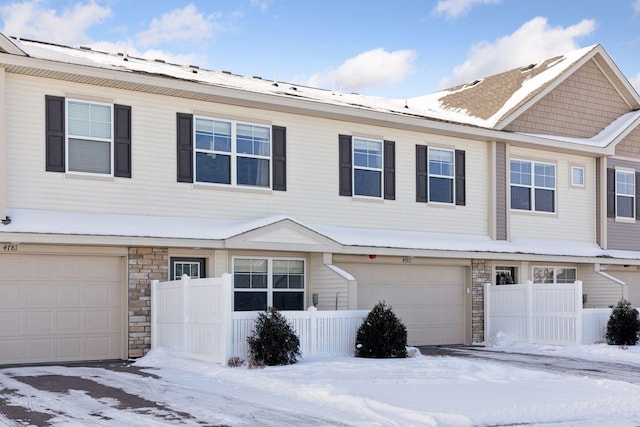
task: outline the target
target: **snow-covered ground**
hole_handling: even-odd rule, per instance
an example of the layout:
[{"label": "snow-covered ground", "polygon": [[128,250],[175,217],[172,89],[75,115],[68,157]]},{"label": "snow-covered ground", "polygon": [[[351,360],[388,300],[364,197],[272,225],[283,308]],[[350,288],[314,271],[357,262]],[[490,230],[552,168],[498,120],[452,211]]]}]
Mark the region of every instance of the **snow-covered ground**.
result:
[{"label": "snow-covered ground", "polygon": [[[109,371],[101,368],[52,366],[7,368],[0,370],[0,397],[10,396],[6,404],[53,414],[48,422],[55,426],[96,425],[112,426],[195,425],[264,426],[486,426],[509,425],[566,426],[640,426],[640,384],[517,368],[508,364],[461,357],[421,356],[404,359],[380,360],[344,357],[305,359],[294,365],[261,369],[235,368],[182,358],[166,350],[155,350],[134,365],[159,377],[142,377],[134,373]],[[187,416],[162,418],[160,409],[143,410],[122,408],[113,399],[95,398],[84,392],[60,393],[38,390],[18,380],[25,375],[74,375],[123,390]],[[510,342],[504,339],[491,348],[498,351],[566,356],[590,360],[623,362],[640,366],[640,347],[621,348],[602,344],[570,347],[535,346]],[[8,388],[14,390],[11,394],[4,394]]]}]

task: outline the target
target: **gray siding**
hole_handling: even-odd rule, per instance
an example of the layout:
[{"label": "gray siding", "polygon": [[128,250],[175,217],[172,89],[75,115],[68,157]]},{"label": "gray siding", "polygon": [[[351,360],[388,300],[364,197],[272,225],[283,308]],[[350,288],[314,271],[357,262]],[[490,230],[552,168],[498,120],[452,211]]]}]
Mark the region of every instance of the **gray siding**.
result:
[{"label": "gray siding", "polygon": [[[616,221],[615,218],[607,218],[607,248],[612,249],[638,251],[640,250],[640,221],[630,223]],[[608,167],[612,168],[616,166],[637,170],[635,171],[640,173],[640,162],[611,158],[608,161]]]},{"label": "gray siding", "polygon": [[507,229],[507,192],[506,143],[496,143],[496,175],[495,179],[496,191],[496,216],[495,220],[496,234],[496,240],[507,240],[508,236]]}]

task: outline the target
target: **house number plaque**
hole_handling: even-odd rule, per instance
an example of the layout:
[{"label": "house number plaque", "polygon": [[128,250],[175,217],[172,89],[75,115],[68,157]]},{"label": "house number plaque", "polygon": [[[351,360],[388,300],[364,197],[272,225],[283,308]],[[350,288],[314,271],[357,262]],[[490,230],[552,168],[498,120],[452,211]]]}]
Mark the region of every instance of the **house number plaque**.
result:
[{"label": "house number plaque", "polygon": [[3,252],[15,252],[18,250],[18,246],[17,244],[7,243],[1,243]]},{"label": "house number plaque", "polygon": [[410,257],[403,257],[402,260],[403,263],[407,264],[412,262],[412,258]]}]

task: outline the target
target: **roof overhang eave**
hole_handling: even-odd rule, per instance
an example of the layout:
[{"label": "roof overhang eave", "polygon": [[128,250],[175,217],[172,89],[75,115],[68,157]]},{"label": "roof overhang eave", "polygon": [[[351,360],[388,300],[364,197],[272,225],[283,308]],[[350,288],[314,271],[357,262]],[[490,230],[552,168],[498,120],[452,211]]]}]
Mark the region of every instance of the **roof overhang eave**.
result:
[{"label": "roof overhang eave", "polygon": [[346,105],[335,104],[298,96],[290,96],[215,85],[163,76],[60,62],[0,53],[0,66],[4,66],[9,72],[68,81],[89,82],[93,84],[169,96],[175,96],[243,106],[250,108],[262,108],[345,121],[373,124],[393,128],[423,132],[482,141],[497,141],[526,146],[541,146],[553,151],[579,153],[595,156],[610,154],[611,149],[555,140],[538,136],[521,135],[501,130],[485,128],[463,123],[457,123],[445,121],[419,114],[404,114],[392,111],[384,111]]}]

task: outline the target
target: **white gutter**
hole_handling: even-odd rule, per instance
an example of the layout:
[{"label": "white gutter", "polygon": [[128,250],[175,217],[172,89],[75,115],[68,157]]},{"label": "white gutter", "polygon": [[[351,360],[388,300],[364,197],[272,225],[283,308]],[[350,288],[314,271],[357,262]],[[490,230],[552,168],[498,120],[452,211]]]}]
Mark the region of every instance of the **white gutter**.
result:
[{"label": "white gutter", "polygon": [[241,88],[227,87],[129,71],[117,70],[14,55],[0,54],[0,63],[9,66],[23,67],[24,74],[29,69],[35,71],[34,75],[56,73],[61,75],[49,77],[73,81],[72,76],[88,77],[95,83],[95,79],[104,79],[106,83],[120,82],[175,91],[173,96],[179,96],[180,92],[214,96],[214,97],[266,105],[273,109],[283,108],[291,110],[297,110],[300,114],[324,116],[349,121],[371,120],[390,127],[462,137],[484,141],[500,141],[518,145],[544,147],[551,151],[578,153],[595,156],[613,154],[613,148],[610,143],[607,147],[601,147],[556,140],[530,135],[526,135],[479,127],[462,123],[453,123],[427,116],[420,110],[415,111],[409,110],[407,114],[391,111],[379,111],[374,109],[329,103],[314,98],[292,97],[273,93],[253,91]]}]

